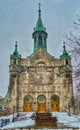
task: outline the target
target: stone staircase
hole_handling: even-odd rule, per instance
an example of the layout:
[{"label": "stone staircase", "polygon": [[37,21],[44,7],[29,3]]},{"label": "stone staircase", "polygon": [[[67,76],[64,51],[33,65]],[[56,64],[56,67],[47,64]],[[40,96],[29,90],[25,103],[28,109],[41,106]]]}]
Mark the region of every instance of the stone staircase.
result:
[{"label": "stone staircase", "polygon": [[45,112],[43,113],[36,113],[35,127],[36,128],[45,128],[43,127],[48,128],[57,128],[57,118],[56,117],[52,117],[52,114],[49,112]]}]

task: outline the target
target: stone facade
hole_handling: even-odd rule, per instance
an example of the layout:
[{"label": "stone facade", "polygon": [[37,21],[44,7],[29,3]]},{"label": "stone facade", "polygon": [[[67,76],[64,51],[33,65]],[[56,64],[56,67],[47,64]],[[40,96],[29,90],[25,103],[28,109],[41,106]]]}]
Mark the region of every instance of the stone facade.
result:
[{"label": "stone facade", "polygon": [[7,103],[6,99],[0,96],[0,111],[3,110],[7,109]]},{"label": "stone facade", "polygon": [[14,66],[13,61],[15,59],[11,59],[10,70],[10,87],[9,89],[10,93],[10,97],[11,101],[10,103],[11,107],[14,106],[19,110],[17,111],[23,111],[24,101],[25,96],[29,95],[33,98],[32,107],[34,111],[38,109],[38,103],[37,99],[39,95],[44,95],[46,98],[46,110],[51,110],[51,98],[53,95],[57,95],[59,98],[59,103],[60,111],[65,111],[68,109],[68,105],[73,95],[72,76],[72,70],[71,63],[71,59],[68,59],[68,65],[66,65],[66,59],[56,59],[48,54],[48,53],[41,49],[40,49],[35,53],[34,53],[29,57],[25,59],[16,59],[16,63],[17,62]]},{"label": "stone facade", "polygon": [[71,100],[73,96],[72,74],[71,58],[68,54],[65,48],[65,44],[63,47],[63,54],[59,57],[61,58],[56,58],[50,55],[47,51],[46,38],[47,40],[47,34],[41,20],[41,11],[39,6],[39,16],[37,24],[33,34],[34,44],[34,52],[29,57],[25,58],[21,58],[17,50],[17,44],[15,45],[15,49],[14,53],[10,56],[10,64],[9,68],[10,76],[10,80],[8,89],[9,99],[9,107],[13,110],[13,107],[15,111],[68,111],[68,107]]}]

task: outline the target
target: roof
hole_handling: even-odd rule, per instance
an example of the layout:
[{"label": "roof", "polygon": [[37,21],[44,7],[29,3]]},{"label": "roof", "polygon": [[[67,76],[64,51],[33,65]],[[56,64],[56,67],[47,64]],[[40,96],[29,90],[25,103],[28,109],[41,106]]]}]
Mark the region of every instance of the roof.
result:
[{"label": "roof", "polygon": [[15,58],[16,57],[17,58],[21,58],[21,56],[18,52],[17,47],[17,42],[16,40],[15,49],[12,55],[11,54],[11,58]]},{"label": "roof", "polygon": [[38,9],[39,16],[38,14],[38,19],[35,29],[34,27],[34,31],[46,31],[46,29],[43,24],[42,22],[41,15],[41,10],[39,5],[39,11]]},{"label": "roof", "polygon": [[65,43],[64,41],[63,45],[64,43],[63,48],[63,53],[64,54],[60,55],[60,59],[64,59],[71,58],[69,54],[67,53]]},{"label": "roof", "polygon": [[10,97],[10,94],[8,90],[7,93],[5,97],[7,99],[11,98]]}]

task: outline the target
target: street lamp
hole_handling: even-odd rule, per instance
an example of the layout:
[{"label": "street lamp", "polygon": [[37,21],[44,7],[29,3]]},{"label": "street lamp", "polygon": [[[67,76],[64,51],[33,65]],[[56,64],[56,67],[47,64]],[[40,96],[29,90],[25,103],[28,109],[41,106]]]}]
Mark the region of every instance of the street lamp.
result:
[{"label": "street lamp", "polygon": [[13,106],[13,123],[14,121],[14,114],[15,106]]},{"label": "street lamp", "polygon": [[69,117],[70,115],[70,106],[71,106],[69,101],[68,105],[69,113]]}]

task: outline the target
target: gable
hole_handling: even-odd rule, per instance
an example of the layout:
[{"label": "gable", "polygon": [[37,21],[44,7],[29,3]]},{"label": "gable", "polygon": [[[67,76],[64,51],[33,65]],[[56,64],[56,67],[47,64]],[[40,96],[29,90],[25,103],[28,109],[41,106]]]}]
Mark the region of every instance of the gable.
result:
[{"label": "gable", "polygon": [[30,56],[29,55],[28,59],[32,64],[33,65],[37,65],[35,66],[42,65],[40,66],[48,65],[50,62],[54,60],[54,57],[50,55],[47,51],[44,51],[44,50],[40,48],[39,50],[35,52]]}]

